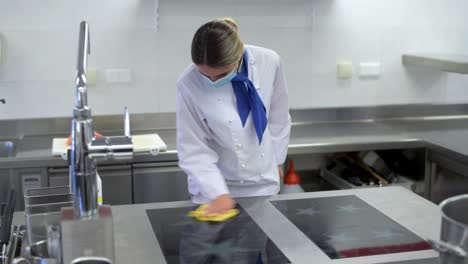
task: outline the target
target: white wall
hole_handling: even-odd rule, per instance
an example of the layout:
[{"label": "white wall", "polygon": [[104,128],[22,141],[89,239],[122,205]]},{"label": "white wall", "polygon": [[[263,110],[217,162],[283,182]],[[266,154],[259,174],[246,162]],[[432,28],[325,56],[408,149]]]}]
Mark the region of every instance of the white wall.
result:
[{"label": "white wall", "polygon": [[[90,22],[92,55],[88,66],[98,69],[98,85],[89,89],[89,100],[95,114],[120,114],[124,105],[128,105],[132,113],[175,111],[175,78],[190,62],[190,42],[194,32],[202,23],[214,17],[231,16],[238,21],[244,42],[275,49],[285,60],[290,92],[291,108],[309,108],[438,102],[468,102],[468,80],[466,76],[405,67],[401,65],[401,54],[408,51],[468,54],[468,20],[466,16],[468,1],[464,0],[216,0],[159,0],[159,19],[155,15],[155,0],[40,0],[0,0],[0,36],[2,44],[0,63],[0,98],[6,98],[8,104],[0,106],[0,119],[70,116],[73,104],[78,25],[83,18]],[[356,74],[358,62],[378,61],[382,63],[382,76],[376,80],[361,80],[355,75],[349,82],[336,79],[336,63],[341,60],[354,62]],[[134,82],[128,84],[106,84],[101,73],[108,68],[132,68]],[[155,30],[156,19],[159,23],[159,31]]]}]

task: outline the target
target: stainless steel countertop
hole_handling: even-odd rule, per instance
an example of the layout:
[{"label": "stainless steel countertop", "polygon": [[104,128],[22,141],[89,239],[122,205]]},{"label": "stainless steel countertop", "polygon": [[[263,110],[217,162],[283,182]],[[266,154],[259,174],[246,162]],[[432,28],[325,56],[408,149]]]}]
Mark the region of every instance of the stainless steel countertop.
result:
[{"label": "stainless steel countertop", "polygon": [[[363,189],[278,195],[270,197],[242,198],[237,201],[286,256],[294,263],[313,263],[317,264],[334,263],[345,263],[349,264],[368,263],[437,263],[438,254],[432,250],[410,252],[332,260],[324,253],[268,201],[351,195],[355,195],[380,211],[417,235],[423,238],[438,239],[440,234],[441,214],[437,206],[404,188],[398,187],[384,187]],[[152,209],[171,208],[192,206],[191,202],[179,202],[159,203],[113,206],[112,210],[114,218],[115,246],[116,263],[120,264],[135,263],[165,263],[165,259],[145,210]],[[14,218],[14,224],[24,223],[23,213],[17,212]]]},{"label": "stainless steel countertop", "polygon": [[[353,122],[322,123],[292,126],[291,137],[288,154],[337,152],[373,149],[428,147],[455,153],[468,157],[468,120],[438,120],[434,121],[405,121]],[[47,166],[51,167],[66,166],[66,162],[59,157],[51,157],[52,138],[57,137],[63,137],[67,135],[44,135],[40,136],[26,136],[18,142],[16,156],[8,158],[0,158],[0,168],[13,168]],[[133,134],[158,133],[168,146],[168,151],[160,153],[157,157],[144,154],[135,154],[134,162],[171,161],[177,161],[176,144],[176,137],[174,129],[161,130],[133,131]]]}]

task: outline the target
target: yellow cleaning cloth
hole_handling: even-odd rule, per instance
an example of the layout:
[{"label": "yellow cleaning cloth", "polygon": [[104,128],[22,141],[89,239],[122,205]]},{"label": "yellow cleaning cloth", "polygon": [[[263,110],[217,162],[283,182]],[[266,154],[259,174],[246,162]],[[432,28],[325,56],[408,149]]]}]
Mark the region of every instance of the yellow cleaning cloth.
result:
[{"label": "yellow cleaning cloth", "polygon": [[193,217],[200,221],[217,222],[222,222],[227,220],[235,216],[239,213],[239,209],[232,209],[227,212],[228,213],[221,214],[209,215],[205,215],[204,210],[208,205],[204,204],[200,206],[195,210],[189,212],[189,216]]}]

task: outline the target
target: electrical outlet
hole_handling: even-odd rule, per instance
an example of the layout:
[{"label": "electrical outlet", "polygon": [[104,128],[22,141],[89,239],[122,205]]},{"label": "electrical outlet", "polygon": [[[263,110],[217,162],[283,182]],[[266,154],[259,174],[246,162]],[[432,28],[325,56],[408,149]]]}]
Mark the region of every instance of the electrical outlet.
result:
[{"label": "electrical outlet", "polygon": [[97,78],[97,69],[93,68],[88,68],[87,71],[87,85],[90,86],[96,86]]},{"label": "electrical outlet", "polygon": [[351,62],[341,62],[337,64],[337,76],[341,79],[348,79],[352,78],[353,72],[353,66]]}]

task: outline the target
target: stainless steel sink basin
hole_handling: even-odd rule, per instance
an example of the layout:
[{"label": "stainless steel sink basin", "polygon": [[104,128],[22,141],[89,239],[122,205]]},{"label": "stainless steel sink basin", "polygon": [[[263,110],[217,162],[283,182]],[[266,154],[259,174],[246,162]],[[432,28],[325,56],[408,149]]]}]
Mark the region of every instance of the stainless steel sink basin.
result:
[{"label": "stainless steel sink basin", "polygon": [[0,141],[0,158],[12,157],[15,155],[16,145],[14,141]]}]

